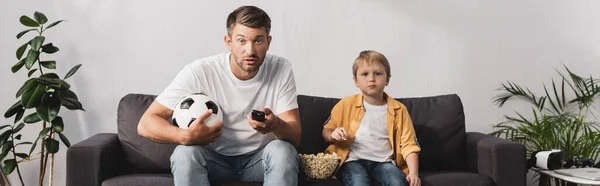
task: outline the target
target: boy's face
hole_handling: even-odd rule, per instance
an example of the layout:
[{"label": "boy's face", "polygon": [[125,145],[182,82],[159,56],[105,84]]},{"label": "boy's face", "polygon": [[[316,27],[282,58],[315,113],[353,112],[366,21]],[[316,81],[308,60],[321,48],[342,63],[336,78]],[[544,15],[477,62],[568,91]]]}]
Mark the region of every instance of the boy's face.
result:
[{"label": "boy's face", "polygon": [[242,70],[248,73],[254,73],[258,71],[263,62],[270,44],[271,36],[267,35],[264,27],[258,28],[252,28],[236,23],[231,32],[231,35],[225,35],[225,41],[227,46],[231,53],[231,60]]},{"label": "boy's face", "polygon": [[366,95],[371,97],[376,98],[382,97],[385,86],[387,86],[389,82],[388,80],[388,76],[383,65],[375,62],[361,62],[358,66],[357,70],[356,75],[354,79],[356,86]]}]

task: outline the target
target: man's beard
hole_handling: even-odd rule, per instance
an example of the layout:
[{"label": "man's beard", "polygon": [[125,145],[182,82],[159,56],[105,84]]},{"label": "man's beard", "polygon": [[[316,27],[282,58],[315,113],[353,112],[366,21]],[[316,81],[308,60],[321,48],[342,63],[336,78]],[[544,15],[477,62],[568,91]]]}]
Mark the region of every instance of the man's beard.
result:
[{"label": "man's beard", "polygon": [[[242,69],[242,70],[246,72],[251,73],[258,71],[260,66],[256,66],[256,68],[247,68],[249,69],[244,68],[244,61],[243,59],[238,62],[235,63]],[[262,62],[259,58],[255,58],[257,59],[256,64],[261,64]]]}]

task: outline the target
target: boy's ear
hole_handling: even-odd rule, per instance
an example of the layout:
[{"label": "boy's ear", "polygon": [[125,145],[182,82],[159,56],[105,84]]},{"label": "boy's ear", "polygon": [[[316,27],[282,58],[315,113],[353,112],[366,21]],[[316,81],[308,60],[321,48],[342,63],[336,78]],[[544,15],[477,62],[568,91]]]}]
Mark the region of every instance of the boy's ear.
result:
[{"label": "boy's ear", "polygon": [[391,76],[389,76],[388,75],[387,80],[385,85],[388,86]]},{"label": "boy's ear", "polygon": [[231,50],[231,41],[232,41],[231,37],[227,34],[226,33],[224,37],[224,41],[226,45],[226,47],[227,47],[230,52]]},{"label": "boy's ear", "polygon": [[356,76],[353,76],[353,80],[355,84],[356,87],[358,87]]}]

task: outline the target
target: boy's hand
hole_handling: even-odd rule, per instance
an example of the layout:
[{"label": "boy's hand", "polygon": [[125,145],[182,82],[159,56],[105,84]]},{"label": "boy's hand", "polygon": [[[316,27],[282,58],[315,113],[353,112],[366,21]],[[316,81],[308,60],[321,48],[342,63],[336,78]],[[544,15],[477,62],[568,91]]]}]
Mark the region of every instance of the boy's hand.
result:
[{"label": "boy's hand", "polygon": [[419,176],[416,174],[418,173],[410,173],[408,174],[410,175],[406,176],[407,181],[408,181],[410,186],[420,186],[421,184],[421,182]]},{"label": "boy's hand", "polygon": [[332,132],[330,137],[333,141],[338,142],[342,142],[348,140],[349,137],[348,136],[346,130],[342,127],[338,128],[337,128]]}]

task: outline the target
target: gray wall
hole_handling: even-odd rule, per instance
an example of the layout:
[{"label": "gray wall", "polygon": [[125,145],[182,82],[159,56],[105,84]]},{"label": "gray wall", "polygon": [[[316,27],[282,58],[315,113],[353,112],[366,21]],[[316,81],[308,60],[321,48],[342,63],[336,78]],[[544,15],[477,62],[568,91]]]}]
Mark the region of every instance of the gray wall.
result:
[{"label": "gray wall", "polygon": [[[0,107],[2,113],[16,100],[14,94],[24,81],[27,73],[12,74],[9,69],[16,61],[14,55],[16,48],[25,42],[15,38],[15,34],[25,29],[17,20],[23,14],[32,15],[35,10],[45,13],[51,20],[63,19],[68,20],[47,32],[47,39],[62,50],[46,59],[58,60],[58,73],[63,75],[73,66],[80,63],[84,66],[69,81],[88,112],[61,110],[67,128],[66,133],[74,144],[97,133],[116,132],[116,110],[119,99],[127,93],[159,94],[184,65],[195,59],[226,51],[223,41],[225,20],[229,12],[243,4],[255,4],[267,11],[273,20],[271,53],[283,56],[292,61],[299,94],[340,97],[358,92],[352,81],[351,64],[361,50],[372,49],[382,52],[392,63],[392,80],[386,91],[394,97],[414,97],[456,93],[463,99],[468,131],[490,132],[492,125],[502,120],[502,115],[516,109],[531,109],[518,104],[509,104],[509,109],[498,109],[491,102],[501,82],[514,81],[537,91],[543,90],[541,84],[550,82],[551,77],[557,78],[555,69],[561,70],[563,64],[580,74],[600,77],[600,24],[598,24],[600,1],[479,1],[473,0],[451,1],[315,1],[194,1],[106,0],[102,1],[80,0],[75,1],[7,0],[0,2]],[[65,173],[64,148],[57,156],[55,185],[64,185]],[[35,184],[37,162],[22,164],[29,185]],[[34,125],[25,128],[28,140],[39,131],[39,126]],[[16,173],[9,177],[16,183]],[[12,121],[0,119],[2,125]]]}]

